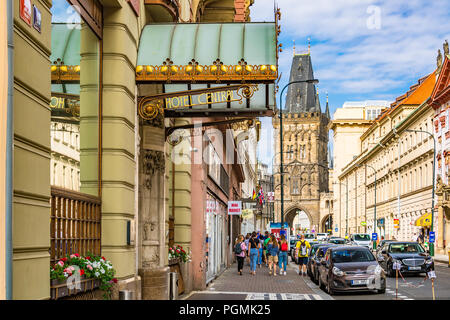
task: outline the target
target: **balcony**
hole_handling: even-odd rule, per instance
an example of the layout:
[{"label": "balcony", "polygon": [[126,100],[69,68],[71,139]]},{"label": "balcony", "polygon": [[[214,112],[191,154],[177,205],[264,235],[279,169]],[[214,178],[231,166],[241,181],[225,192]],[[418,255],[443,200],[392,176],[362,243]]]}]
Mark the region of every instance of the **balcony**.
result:
[{"label": "balcony", "polygon": [[174,22],[178,21],[179,15],[179,4],[178,0],[145,0],[144,3],[147,16],[151,17],[150,22]]}]

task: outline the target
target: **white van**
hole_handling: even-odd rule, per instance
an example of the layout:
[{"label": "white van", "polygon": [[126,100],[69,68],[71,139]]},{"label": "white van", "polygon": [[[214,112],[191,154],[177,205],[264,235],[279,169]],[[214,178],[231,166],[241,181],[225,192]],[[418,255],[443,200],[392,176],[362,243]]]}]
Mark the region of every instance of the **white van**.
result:
[{"label": "white van", "polygon": [[364,246],[369,248],[370,250],[372,247],[372,243],[371,236],[370,234],[362,233],[360,234],[352,234],[350,237],[350,242],[359,246]]},{"label": "white van", "polygon": [[317,240],[319,241],[323,241],[327,239],[328,235],[327,233],[317,233]]}]

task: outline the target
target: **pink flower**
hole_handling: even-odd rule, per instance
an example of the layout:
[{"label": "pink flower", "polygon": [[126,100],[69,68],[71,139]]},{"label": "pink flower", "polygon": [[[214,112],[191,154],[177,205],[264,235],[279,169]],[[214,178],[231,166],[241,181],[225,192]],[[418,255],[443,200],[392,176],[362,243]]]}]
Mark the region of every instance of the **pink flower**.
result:
[{"label": "pink flower", "polygon": [[87,265],[87,268],[92,271],[93,269],[94,268],[90,265]]},{"label": "pink flower", "polygon": [[71,254],[70,257],[71,259],[76,257],[76,255],[75,254]]},{"label": "pink flower", "polygon": [[62,268],[64,266],[64,262],[60,260],[60,262],[59,260],[57,264],[61,266]]}]

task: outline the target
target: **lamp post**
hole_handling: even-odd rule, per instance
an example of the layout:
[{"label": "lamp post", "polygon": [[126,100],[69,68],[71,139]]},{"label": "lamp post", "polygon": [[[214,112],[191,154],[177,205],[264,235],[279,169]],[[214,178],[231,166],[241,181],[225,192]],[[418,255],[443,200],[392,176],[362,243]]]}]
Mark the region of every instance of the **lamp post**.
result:
[{"label": "lamp post", "polygon": [[[309,83],[316,84],[319,82],[316,78],[311,80],[302,80],[292,81],[285,85],[282,90],[280,96],[280,110],[279,114],[280,122],[280,152],[282,155],[283,151],[283,127],[282,120],[283,122],[282,105],[282,100],[283,94],[286,88],[292,84],[299,83]],[[281,156],[280,166],[281,180],[281,230],[283,230],[284,218],[284,198],[283,177],[283,157]]]},{"label": "lamp post", "polygon": [[[406,129],[405,131],[408,132],[413,132],[417,133],[418,132],[425,133],[429,135],[433,138],[434,145],[433,154],[433,165],[432,186],[432,197],[431,216],[431,225],[430,232],[433,232],[434,224],[434,207],[435,187],[435,169],[436,149],[436,140],[433,134],[427,131],[419,130]],[[434,243],[430,243],[429,245],[430,251],[430,255],[434,257]]]},{"label": "lamp post", "polygon": [[[282,162],[283,155],[284,153],[288,154],[292,154],[295,153],[291,150],[287,151],[283,151],[275,153],[275,154],[272,158],[272,170],[273,172],[274,163],[273,163],[276,156],[279,154],[281,155],[280,159]],[[280,177],[283,177],[284,172],[280,171]],[[281,196],[283,199],[283,188],[281,188]],[[273,211],[273,222],[275,222],[275,214]],[[283,179],[281,179],[281,183],[283,183]],[[274,174],[274,173],[275,172],[271,173]],[[275,191],[275,189],[272,190]]]},{"label": "lamp post", "polygon": [[[370,167],[373,171],[374,169],[374,224],[373,228],[375,234],[376,232],[377,223],[376,212],[376,208],[377,202],[376,204],[377,199],[376,194],[377,187],[376,182],[377,184],[376,174],[376,170],[373,166],[365,164],[366,170],[367,172],[367,167]],[[373,249],[376,250],[377,244],[376,246],[376,241],[373,241]],[[357,167],[361,167],[363,165],[357,165]]]},{"label": "lamp post", "polygon": [[347,186],[346,187],[346,237],[348,234],[348,187],[347,183],[343,184],[345,183],[337,182],[332,183],[334,184],[338,184]]}]

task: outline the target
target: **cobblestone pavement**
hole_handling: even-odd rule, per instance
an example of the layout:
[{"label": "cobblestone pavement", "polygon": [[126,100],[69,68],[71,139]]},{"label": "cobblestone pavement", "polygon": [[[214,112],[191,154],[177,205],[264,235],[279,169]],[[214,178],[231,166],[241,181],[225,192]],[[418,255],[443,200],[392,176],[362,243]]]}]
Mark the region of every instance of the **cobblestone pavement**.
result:
[{"label": "cobblestone pavement", "polygon": [[312,284],[308,277],[299,276],[297,272],[298,267],[295,263],[290,263],[287,268],[287,275],[280,275],[274,276],[269,274],[269,269],[263,264],[261,268],[257,268],[255,277],[250,274],[250,269],[246,261],[242,276],[237,273],[237,266],[234,264],[220,275],[217,279],[213,280],[205,291],[195,292],[183,298],[189,300],[286,300],[318,300],[327,299],[327,295],[318,290],[313,290],[311,284]]}]

